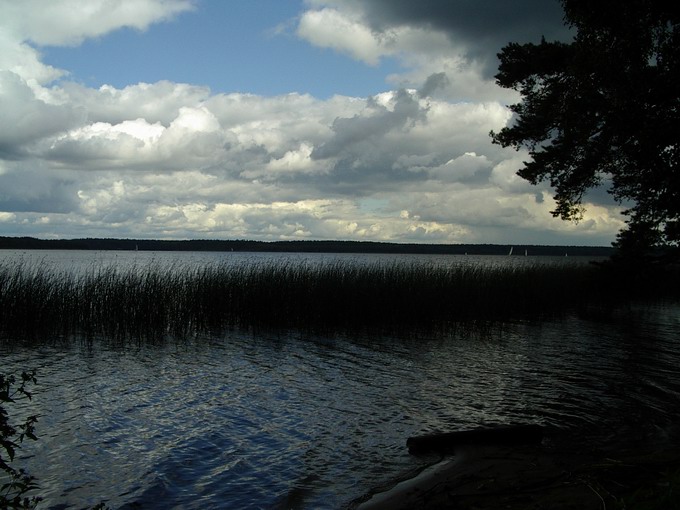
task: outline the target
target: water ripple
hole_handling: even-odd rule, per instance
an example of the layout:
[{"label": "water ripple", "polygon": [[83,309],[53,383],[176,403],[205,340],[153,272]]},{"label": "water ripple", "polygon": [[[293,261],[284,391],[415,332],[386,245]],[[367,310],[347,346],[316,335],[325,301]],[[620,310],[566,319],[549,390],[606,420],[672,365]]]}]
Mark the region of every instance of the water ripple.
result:
[{"label": "water ripple", "polygon": [[678,330],[680,310],[672,308],[634,312],[599,323],[574,316],[555,322],[505,324],[481,336],[460,334],[447,338],[327,338],[298,335],[244,335],[234,333],[182,343],[124,346],[99,343],[3,348],[3,371],[37,368],[39,380],[33,401],[21,408],[39,413],[38,442],[25,445],[20,460],[38,477],[46,508],[84,507],[104,500],[114,508],[339,508],[367,488],[427,461],[407,455],[404,439],[414,434],[472,427],[492,423],[537,422],[579,434],[580,439],[598,441],[609,434],[630,432],[657,441],[676,437],[680,391]]}]

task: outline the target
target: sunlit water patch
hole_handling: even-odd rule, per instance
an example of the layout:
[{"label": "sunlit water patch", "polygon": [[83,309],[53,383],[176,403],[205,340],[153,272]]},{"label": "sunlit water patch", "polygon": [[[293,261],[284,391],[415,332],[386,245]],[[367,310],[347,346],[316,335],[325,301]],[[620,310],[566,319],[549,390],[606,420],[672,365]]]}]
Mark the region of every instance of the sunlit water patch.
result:
[{"label": "sunlit water patch", "polygon": [[33,401],[21,410],[39,413],[38,442],[25,444],[19,462],[37,476],[46,508],[78,508],[104,501],[113,508],[341,508],[364,491],[399,474],[433,460],[409,456],[404,443],[409,436],[426,432],[462,429],[493,423],[538,423],[554,427],[587,443],[632,437],[641,444],[676,440],[675,424],[679,418],[680,311],[676,305],[644,310],[632,310],[604,319],[590,320],[573,316],[556,322],[499,324],[484,334],[454,333],[448,338],[324,337],[227,333],[188,341],[118,345],[102,340],[1,348],[3,372],[37,368],[38,380]]}]

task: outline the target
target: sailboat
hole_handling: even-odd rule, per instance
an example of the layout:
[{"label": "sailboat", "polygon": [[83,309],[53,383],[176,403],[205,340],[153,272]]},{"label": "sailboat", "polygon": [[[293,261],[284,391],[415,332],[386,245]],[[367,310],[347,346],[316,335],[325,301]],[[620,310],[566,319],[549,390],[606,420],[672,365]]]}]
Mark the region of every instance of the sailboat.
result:
[{"label": "sailboat", "polygon": [[513,248],[515,247],[511,247],[509,252],[508,255],[512,255],[513,251]]}]

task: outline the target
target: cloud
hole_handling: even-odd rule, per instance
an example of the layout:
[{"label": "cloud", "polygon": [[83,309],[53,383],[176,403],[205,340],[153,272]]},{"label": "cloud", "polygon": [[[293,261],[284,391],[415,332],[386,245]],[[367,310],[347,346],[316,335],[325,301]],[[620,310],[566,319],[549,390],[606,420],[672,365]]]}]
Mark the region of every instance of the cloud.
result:
[{"label": "cloud", "polygon": [[137,0],[133,2],[123,2],[107,0],[89,0],[85,3],[78,0],[62,0],[46,2],[39,0],[24,0],[17,2],[10,0],[0,0],[0,49],[0,69],[8,70],[18,75],[33,88],[47,84],[67,74],[67,72],[42,63],[36,46],[76,46],[88,38],[99,37],[123,27],[145,30],[153,23],[167,20],[181,13],[195,8],[191,0]]},{"label": "cloud", "polygon": [[63,0],[51,2],[45,2],[41,0],[24,0],[18,3],[11,0],[0,0],[0,7],[3,13],[3,26],[9,27],[14,38],[42,46],[75,46],[89,38],[98,37],[123,27],[145,30],[153,23],[170,19],[180,13],[193,9],[193,3],[189,0],[136,0],[132,2],[125,2],[106,0],[89,0],[84,3],[78,0]]},{"label": "cloud", "polygon": [[62,214],[71,212],[77,209],[76,185],[74,180],[74,176],[48,170],[43,162],[34,160],[5,162],[3,171],[0,175],[0,210],[14,215],[14,219],[18,218],[21,213],[55,213]]},{"label": "cloud", "polygon": [[[580,226],[565,224],[548,213],[554,207],[549,187],[534,187],[515,175],[526,155],[492,145],[487,134],[511,120],[504,96],[484,74],[483,65],[472,56],[492,44],[473,37],[477,20],[468,28],[457,28],[459,21],[433,18],[444,4],[424,2],[436,10],[408,17],[410,6],[401,2],[311,1],[296,26],[298,36],[316,45],[344,53],[367,64],[376,66],[383,58],[397,59],[406,68],[387,79],[393,87],[365,97],[335,96],[324,100],[298,93],[267,97],[245,93],[214,94],[206,87],[165,81],[93,88],[69,80],[68,72],[48,67],[40,61],[39,44],[74,44],[122,27],[145,28],[194,6],[184,1],[88,2],[86,10],[74,11],[70,1],[53,2],[41,13],[34,2],[0,2],[4,14],[0,34],[0,116],[9,128],[0,131],[0,219],[3,235],[142,237],[169,238],[350,239],[443,243],[468,242],[538,242],[564,235],[593,244],[607,243],[621,226],[618,209],[598,194]],[[45,26],[49,17],[55,26]]]},{"label": "cloud", "polygon": [[63,83],[60,88],[50,90],[51,95],[58,101],[82,106],[88,113],[89,122],[103,122],[116,124],[126,120],[142,118],[151,123],[159,122],[167,127],[175,118],[182,107],[199,107],[211,97],[209,88],[165,81],[154,83],[139,83],[119,89],[106,84],[95,90],[76,83],[70,82]]},{"label": "cloud", "polygon": [[2,50],[0,53],[0,68],[6,72],[11,72],[25,80],[32,86],[40,84],[48,83],[64,75],[64,71],[45,64],[41,62],[39,54],[36,50],[10,34],[6,29],[6,26],[0,22],[0,47]]},{"label": "cloud", "polygon": [[449,83],[439,83],[439,92],[452,100],[488,100],[493,97],[506,103],[514,102],[516,95],[495,86],[493,78],[498,66],[497,53],[510,42],[538,42],[542,36],[564,40],[570,38],[570,31],[563,25],[562,8],[558,0],[522,0],[515,2],[488,0],[473,2],[462,0],[426,0],[415,2],[408,0],[380,0],[368,2],[356,0],[307,0],[308,9],[300,18],[297,35],[314,45],[335,50],[371,65],[376,65],[383,58],[396,58],[405,70],[389,76],[389,82],[401,88],[416,88],[430,76],[446,73]]},{"label": "cloud", "polygon": [[[313,147],[307,143],[303,142],[297,149],[292,149],[286,152],[282,157],[270,159],[263,174],[268,175],[284,173],[311,173],[322,166],[316,165],[312,159],[312,155]],[[257,174],[247,173],[241,174],[246,177],[258,176]]]},{"label": "cloud", "polygon": [[307,11],[302,15],[297,28],[297,35],[319,47],[330,48],[347,53],[353,57],[370,65],[377,65],[381,56],[389,52],[387,45],[376,38],[374,33],[357,19],[345,16],[337,10],[328,8],[315,11]]},{"label": "cloud", "polygon": [[467,152],[462,155],[448,161],[444,164],[430,169],[429,173],[432,177],[442,181],[460,182],[487,181],[491,168],[491,163],[486,156],[478,156],[473,152]]},{"label": "cloud", "polygon": [[357,0],[312,0],[307,3],[317,9],[333,7],[360,19],[377,38],[382,34],[388,34],[406,28],[440,32],[446,35],[455,47],[463,48],[468,57],[486,62],[495,67],[495,54],[509,42],[538,42],[543,35],[548,39],[564,39],[569,37],[569,32],[563,23],[563,13],[561,5],[557,0],[521,0],[513,2],[505,2],[493,0],[481,0],[472,2],[463,0],[423,0],[416,2],[409,0],[375,0],[368,2]]},{"label": "cloud", "polygon": [[530,183],[517,175],[517,170],[523,166],[523,161],[529,158],[528,154],[522,152],[506,159],[498,163],[493,169],[489,181],[503,191],[511,193],[521,193],[529,191],[536,188],[529,184]]},{"label": "cloud", "polygon": [[416,123],[425,119],[425,111],[414,94],[404,90],[386,94],[367,100],[366,107],[361,113],[349,118],[336,118],[332,125],[333,136],[313,151],[311,155],[312,159],[325,159],[338,156],[342,153],[350,153],[362,150],[365,146],[373,147],[390,132],[396,130],[408,129]]},{"label": "cloud", "polygon": [[114,125],[101,122],[89,124],[71,131],[55,139],[44,155],[46,159],[74,168],[105,169],[119,168],[148,170],[160,167],[167,169],[188,168],[210,164],[218,160],[224,149],[226,139],[220,128],[218,121],[205,107],[181,107],[177,116],[167,127],[158,122],[152,124],[141,118],[129,121],[124,121]]},{"label": "cloud", "polygon": [[438,89],[447,87],[451,83],[447,77],[445,72],[437,72],[439,73],[434,73],[428,76],[423,85],[418,91],[419,97],[429,97]]},{"label": "cloud", "polygon": [[50,104],[41,99],[37,98],[34,92],[22,78],[13,72],[0,69],[0,117],[3,123],[3,128],[0,132],[0,157],[9,158],[17,158],[20,154],[31,150],[31,146],[38,141],[47,137],[55,135],[83,122],[85,118],[85,111],[79,107],[67,104],[63,105]]}]

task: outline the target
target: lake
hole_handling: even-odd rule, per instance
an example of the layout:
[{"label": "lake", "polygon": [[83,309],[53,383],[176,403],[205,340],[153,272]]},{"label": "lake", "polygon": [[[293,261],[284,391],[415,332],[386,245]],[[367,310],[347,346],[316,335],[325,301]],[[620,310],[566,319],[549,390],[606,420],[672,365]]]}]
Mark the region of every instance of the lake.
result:
[{"label": "lake", "polygon": [[[406,336],[312,335],[293,331],[265,332],[226,331],[217,335],[153,342],[73,339],[22,344],[0,344],[3,373],[36,368],[38,379],[32,402],[20,404],[21,411],[41,414],[36,441],[25,443],[19,462],[38,478],[44,508],[78,508],[104,501],[112,508],[342,508],[374,486],[438,459],[410,456],[405,441],[414,434],[471,428],[488,424],[537,423],[555,428],[579,446],[633,440],[641,447],[677,441],[680,393],[680,305],[633,306],[594,318],[573,314],[556,320],[502,322],[483,330],[460,328],[443,337],[427,333]],[[233,261],[256,258],[310,264],[343,256],[359,263],[390,255],[103,252],[3,252],[0,258],[33,261],[70,271],[85,270],[95,264],[135,267],[149,264],[205,264],[231,257]],[[433,256],[426,259],[437,264],[522,264],[533,257],[489,257]],[[542,263],[585,263],[572,257],[546,260]]]},{"label": "lake", "polygon": [[366,264],[381,262],[389,263],[394,262],[408,264],[413,262],[437,265],[480,265],[569,264],[586,264],[593,260],[604,260],[604,257],[564,257],[542,256],[454,255],[420,254],[332,253],[220,252],[154,251],[87,251],[65,250],[0,250],[0,262],[21,262],[31,266],[41,266],[74,272],[110,267],[123,268],[143,268],[153,265],[159,264],[171,267],[188,265],[225,264],[230,265],[268,263],[296,263],[310,265],[318,265],[332,262]]}]

